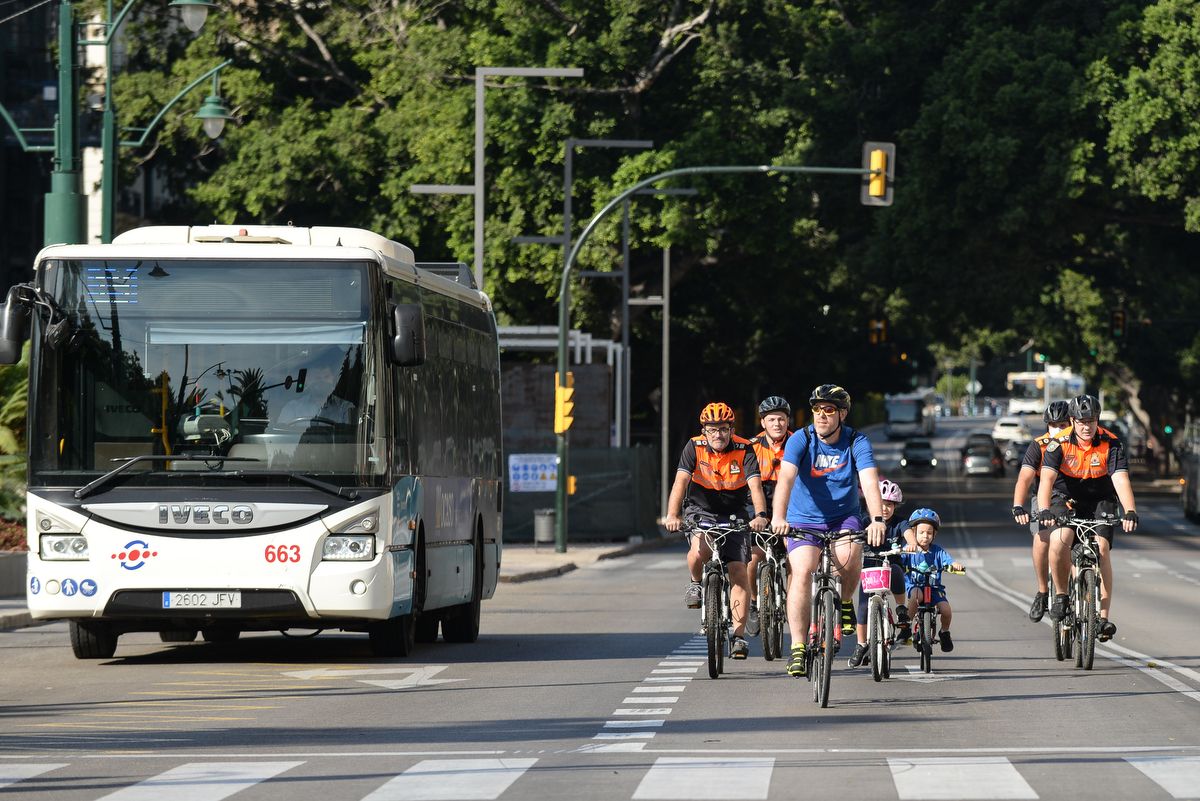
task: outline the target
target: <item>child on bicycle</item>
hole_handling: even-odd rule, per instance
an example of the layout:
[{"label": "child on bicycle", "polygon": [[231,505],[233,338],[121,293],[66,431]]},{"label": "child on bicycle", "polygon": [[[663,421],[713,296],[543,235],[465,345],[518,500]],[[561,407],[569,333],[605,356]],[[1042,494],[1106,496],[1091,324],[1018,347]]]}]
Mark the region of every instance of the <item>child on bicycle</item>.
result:
[{"label": "child on bicycle", "polygon": [[[913,512],[906,524],[912,529],[916,542],[916,551],[900,554],[906,569],[905,586],[907,598],[907,613],[909,618],[915,618],[918,606],[923,599],[924,585],[918,581],[921,573],[939,573],[948,568],[957,571],[965,570],[963,565],[955,561],[945,549],[933,542],[940,526],[940,517],[933,509],[921,508]],[[936,587],[933,591],[932,599],[940,616],[942,629],[938,634],[941,652],[953,651],[953,643],[950,632],[952,613],[944,588]]]},{"label": "child on bicycle", "polygon": [[[882,515],[888,528],[884,543],[877,549],[864,544],[864,566],[879,566],[882,558],[873,555],[878,552],[892,550],[896,544],[904,542],[904,532],[909,527],[906,519],[893,524],[891,520],[896,510],[903,502],[903,492],[896,483],[887,479],[881,479],[879,483],[882,505]],[[904,598],[905,579],[903,567],[898,559],[893,558],[891,565],[891,587],[896,605],[897,627],[897,641],[906,643],[911,637],[911,628]],[[847,662],[849,668],[869,664],[869,649],[867,641],[868,597],[860,585],[857,604],[857,646]]]}]

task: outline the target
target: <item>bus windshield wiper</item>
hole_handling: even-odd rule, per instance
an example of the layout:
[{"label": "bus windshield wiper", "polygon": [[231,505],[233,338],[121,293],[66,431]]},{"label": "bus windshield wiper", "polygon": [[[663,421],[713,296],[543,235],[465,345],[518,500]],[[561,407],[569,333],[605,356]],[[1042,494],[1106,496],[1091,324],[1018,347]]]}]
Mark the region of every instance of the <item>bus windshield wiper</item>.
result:
[{"label": "bus windshield wiper", "polygon": [[[359,495],[356,489],[343,487],[320,480],[308,474],[294,471],[260,471],[256,470],[251,472],[238,470],[232,474],[238,477],[259,476],[282,476],[290,478],[333,495],[353,501],[357,499]],[[245,461],[262,461],[254,458],[235,459]]]},{"label": "bus windshield wiper", "polygon": [[172,455],[139,455],[125,460],[117,467],[75,491],[74,496],[78,499],[84,498],[104,486],[136,464],[144,462],[197,461],[222,463],[232,461],[242,462],[258,460],[250,457],[238,457],[215,455],[201,455],[187,453]]}]

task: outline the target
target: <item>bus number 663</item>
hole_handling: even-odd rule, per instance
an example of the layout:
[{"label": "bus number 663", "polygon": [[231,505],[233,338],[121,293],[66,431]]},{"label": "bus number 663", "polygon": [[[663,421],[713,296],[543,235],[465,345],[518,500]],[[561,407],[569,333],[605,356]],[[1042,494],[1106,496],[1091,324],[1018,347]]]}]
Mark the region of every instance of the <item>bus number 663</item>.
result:
[{"label": "bus number 663", "polygon": [[283,563],[293,562],[297,563],[301,560],[300,546],[294,545],[267,545],[265,549],[264,555],[266,563],[272,563],[276,562]]}]

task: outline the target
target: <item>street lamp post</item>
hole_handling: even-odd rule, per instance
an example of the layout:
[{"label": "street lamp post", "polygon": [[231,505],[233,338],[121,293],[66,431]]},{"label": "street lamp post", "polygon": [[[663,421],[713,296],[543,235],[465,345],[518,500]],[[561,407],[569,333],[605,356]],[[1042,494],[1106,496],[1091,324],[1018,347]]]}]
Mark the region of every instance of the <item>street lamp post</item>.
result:
[{"label": "street lamp post", "polygon": [[[77,47],[94,45],[105,47],[105,86],[101,133],[102,167],[101,241],[107,243],[112,238],[118,137],[112,87],[112,45],[117,31],[137,0],[131,0],[114,16],[113,0],[107,0],[103,38],[76,40],[73,0],[61,0],[59,7],[57,113],[53,129],[53,146],[32,145],[25,138],[24,133],[44,133],[46,129],[21,129],[1,103],[0,112],[25,152],[54,152],[50,191],[45,196],[44,244],[77,244],[86,241],[86,215],[85,196],[80,190],[81,161],[76,102]],[[174,0],[169,5],[181,10],[185,25],[192,31],[198,30],[213,4],[204,0]],[[141,145],[170,108],[203,80],[215,76],[231,62],[225,61],[193,82],[163,107],[150,125],[141,129],[142,135],[136,142],[122,142],[118,144]],[[223,112],[222,120],[229,116],[215,91],[206,101],[207,117],[197,114],[207,122]],[[206,124],[206,133],[213,127]]]}]

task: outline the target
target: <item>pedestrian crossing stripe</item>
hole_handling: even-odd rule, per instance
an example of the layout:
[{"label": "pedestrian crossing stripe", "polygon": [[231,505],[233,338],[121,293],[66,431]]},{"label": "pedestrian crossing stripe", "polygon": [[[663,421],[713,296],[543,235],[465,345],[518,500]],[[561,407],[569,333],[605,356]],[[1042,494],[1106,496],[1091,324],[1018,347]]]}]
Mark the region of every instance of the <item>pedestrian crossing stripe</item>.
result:
[{"label": "pedestrian crossing stripe", "polygon": [[[882,776],[890,776],[896,798],[903,801],[1038,799],[1038,794],[1021,773],[1022,763],[1013,764],[1007,757],[972,754],[968,756],[903,756],[872,759],[859,767],[878,768]],[[426,758],[388,779],[360,801],[466,801],[528,797],[533,789],[518,784],[527,773],[536,773],[537,758],[496,757]],[[631,798],[635,801],[667,801],[698,798],[767,799],[776,765],[776,757],[740,757],[711,754],[691,757],[660,756],[647,766]],[[102,801],[220,801],[258,784],[282,786],[282,774],[310,763],[303,761],[230,761],[188,762],[100,797]],[[1097,749],[1096,753],[1113,753],[1113,764],[1126,763],[1175,799],[1200,798],[1200,755],[1143,754],[1118,757],[1114,754],[1140,749]],[[76,777],[54,773],[71,767],[70,763],[12,763],[0,762],[0,787],[16,786],[16,791],[78,792],[98,785],[96,772],[87,770]],[[597,734],[591,743],[572,750],[574,754],[652,753],[644,749],[657,732],[611,730]],[[840,764],[821,760],[810,763],[785,762],[788,771],[801,767],[835,767]],[[333,781],[348,776],[340,766],[333,776],[304,775],[304,781]],[[1046,767],[1044,753],[1029,766]],[[542,773],[556,773],[560,766],[546,766]],[[1046,785],[1042,790],[1051,798],[1055,791]],[[637,723],[662,725],[662,720]],[[1071,749],[1071,753],[1086,753],[1087,749]],[[868,781],[861,769],[855,776]],[[1063,762],[1063,770],[1078,768]],[[1045,773],[1035,773],[1044,784]]]}]

